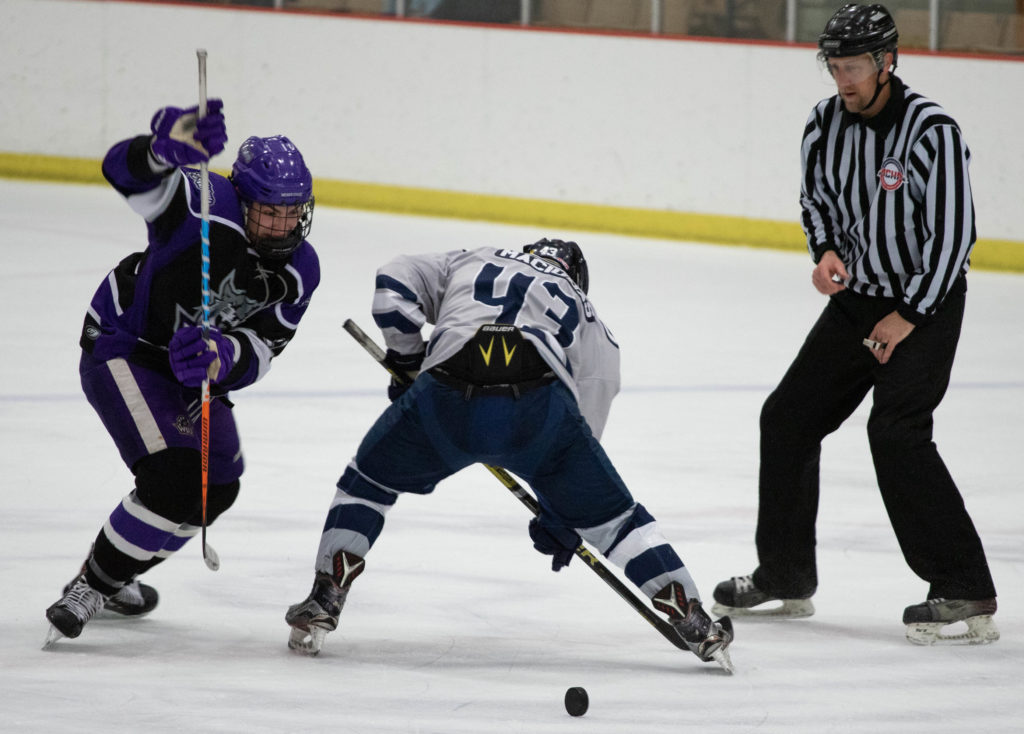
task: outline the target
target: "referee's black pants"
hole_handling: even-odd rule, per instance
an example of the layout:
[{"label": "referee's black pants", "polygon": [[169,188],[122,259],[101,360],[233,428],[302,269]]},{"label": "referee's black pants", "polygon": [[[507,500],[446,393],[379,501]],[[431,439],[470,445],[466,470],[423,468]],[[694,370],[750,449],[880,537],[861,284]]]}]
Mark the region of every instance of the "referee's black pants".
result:
[{"label": "referee's black pants", "polygon": [[756,538],[759,562],[753,581],[761,590],[781,598],[809,597],[817,587],[815,522],[818,508],[821,441],[840,426],[873,388],[873,403],[867,429],[879,489],[905,559],[912,571],[930,584],[928,598],[982,599],[996,596],[982,545],[962,498],[932,439],[933,413],[947,390],[964,312],[966,278],[961,276],[932,320],[916,328],[895,349],[888,363],[882,366],[862,343],[879,320],[896,309],[897,301],[844,291],[833,295],[783,379],[764,404],[761,415],[759,510]]}]

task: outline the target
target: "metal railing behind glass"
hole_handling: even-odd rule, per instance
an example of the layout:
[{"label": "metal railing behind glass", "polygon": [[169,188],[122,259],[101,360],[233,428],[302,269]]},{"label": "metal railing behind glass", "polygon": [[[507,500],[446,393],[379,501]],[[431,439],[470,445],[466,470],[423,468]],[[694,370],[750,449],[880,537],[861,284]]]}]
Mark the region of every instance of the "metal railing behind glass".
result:
[{"label": "metal railing behind glass", "polygon": [[[225,4],[444,20],[721,38],[754,39],[785,42],[814,42],[833,12],[844,3],[839,0],[189,0],[209,4]],[[900,30],[900,47],[945,51],[1024,55],[1024,0],[889,0],[885,4],[892,13]]]}]

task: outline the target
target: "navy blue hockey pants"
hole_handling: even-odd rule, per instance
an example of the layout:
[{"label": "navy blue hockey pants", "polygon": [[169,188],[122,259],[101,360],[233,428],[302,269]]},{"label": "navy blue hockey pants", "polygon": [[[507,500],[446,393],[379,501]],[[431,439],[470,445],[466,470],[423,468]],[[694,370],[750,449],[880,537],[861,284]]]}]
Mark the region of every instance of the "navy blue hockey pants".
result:
[{"label": "navy blue hockey pants", "polygon": [[[424,372],[404,394],[379,417],[359,446],[354,462],[339,480],[338,487],[351,495],[386,505],[393,504],[399,493],[429,494],[440,481],[471,464],[484,463],[502,467],[522,478],[532,487],[545,514],[553,521],[578,529],[602,524],[629,510],[634,500],[580,413],[575,400],[565,385],[558,381],[523,394],[518,398],[507,396],[474,396],[467,400],[461,390],[442,384]],[[379,526],[367,536],[371,546],[380,530]]]}]

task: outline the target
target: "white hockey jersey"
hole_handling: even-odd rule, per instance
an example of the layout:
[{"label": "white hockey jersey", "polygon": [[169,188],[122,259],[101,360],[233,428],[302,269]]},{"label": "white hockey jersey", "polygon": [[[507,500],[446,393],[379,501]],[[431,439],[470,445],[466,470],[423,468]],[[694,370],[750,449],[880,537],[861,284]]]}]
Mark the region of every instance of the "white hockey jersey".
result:
[{"label": "white hockey jersey", "polygon": [[378,269],[372,311],[375,322],[382,331],[388,348],[407,355],[423,351],[423,327],[428,324],[434,327],[427,340],[426,356],[422,368],[426,370],[452,357],[486,323],[514,324],[530,340],[561,381],[571,390],[594,435],[600,440],[612,402],[620,387],[620,349],[586,297],[564,270],[544,259],[512,249],[478,248],[473,250],[399,257]]}]

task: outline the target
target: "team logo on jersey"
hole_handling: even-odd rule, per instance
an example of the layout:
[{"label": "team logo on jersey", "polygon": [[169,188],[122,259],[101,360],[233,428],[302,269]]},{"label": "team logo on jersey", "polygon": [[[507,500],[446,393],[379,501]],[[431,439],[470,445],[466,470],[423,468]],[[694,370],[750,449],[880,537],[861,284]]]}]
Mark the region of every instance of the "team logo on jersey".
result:
[{"label": "team logo on jersey", "polygon": [[186,436],[192,436],[194,435],[192,423],[186,415],[179,415],[176,419],[174,425],[179,434]]},{"label": "team logo on jersey", "polygon": [[[223,278],[218,289],[210,291],[210,325],[223,330],[230,328],[240,323],[256,312],[270,307],[284,300],[287,293],[287,284],[282,276],[274,276],[260,268],[253,283],[257,283],[267,288],[264,294],[253,294],[243,290],[236,285],[236,271],[232,270],[228,275]],[[190,312],[178,304],[175,312],[174,331],[187,324],[198,324],[202,322],[203,310],[201,305],[197,306]]]},{"label": "team logo on jersey", "polygon": [[[201,171],[191,168],[181,168],[182,173],[191,181],[194,187],[197,192],[201,191]],[[211,207],[216,203],[214,191],[212,186],[208,186],[207,194],[208,202]]]},{"label": "team logo on jersey", "polygon": [[889,157],[883,160],[881,168],[878,173],[880,184],[885,191],[894,191],[900,188],[905,182],[905,171],[901,162],[897,158]]}]

